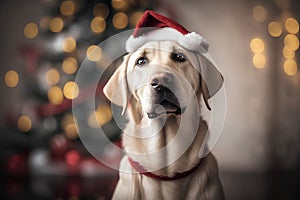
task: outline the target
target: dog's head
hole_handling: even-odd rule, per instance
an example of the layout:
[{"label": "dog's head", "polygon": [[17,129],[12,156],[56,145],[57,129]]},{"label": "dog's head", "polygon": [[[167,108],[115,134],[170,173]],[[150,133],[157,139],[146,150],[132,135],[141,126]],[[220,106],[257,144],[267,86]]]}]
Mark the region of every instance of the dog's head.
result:
[{"label": "dog's head", "polygon": [[198,53],[186,49],[174,41],[152,41],[147,43],[137,50],[124,56],[122,63],[110,79],[104,88],[104,93],[107,98],[115,104],[123,107],[123,114],[129,107],[130,114],[136,123],[145,116],[151,119],[163,116],[178,116],[185,112],[187,106],[190,101],[192,92],[197,97],[199,103],[201,94],[209,110],[208,100],[211,95],[207,86],[205,79],[207,75],[205,71],[205,58]]}]

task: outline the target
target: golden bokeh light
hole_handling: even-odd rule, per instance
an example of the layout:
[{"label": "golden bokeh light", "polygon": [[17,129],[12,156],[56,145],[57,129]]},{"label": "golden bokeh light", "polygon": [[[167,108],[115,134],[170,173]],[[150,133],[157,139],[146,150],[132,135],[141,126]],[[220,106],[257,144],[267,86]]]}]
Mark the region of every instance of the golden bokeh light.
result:
[{"label": "golden bokeh light", "polygon": [[63,92],[62,92],[61,88],[60,88],[56,86],[52,87],[48,90],[47,97],[48,95],[48,101],[53,104],[57,105],[62,103],[64,98],[63,96]]},{"label": "golden bokeh light", "polygon": [[263,40],[262,40],[259,38],[255,38],[253,39],[252,39],[250,43],[250,47],[253,52],[254,53],[258,53],[256,54],[261,53],[264,51],[265,46]]},{"label": "golden bokeh light", "polygon": [[62,68],[65,73],[68,74],[72,74],[76,72],[78,68],[78,64],[76,59],[72,57],[69,57],[65,58],[62,64]]},{"label": "golden bokeh light", "polygon": [[71,81],[70,81],[66,83],[63,89],[63,93],[66,98],[69,99],[74,99],[78,96],[79,92],[79,88],[77,84],[75,82]]},{"label": "golden bokeh light", "polygon": [[256,21],[261,22],[265,21],[267,17],[267,11],[265,7],[261,5],[257,5],[253,8],[252,13],[253,17]]},{"label": "golden bokeh light", "polygon": [[282,28],[280,24],[280,23],[274,21],[270,23],[269,23],[268,27],[268,31],[271,36],[275,37],[279,37],[282,33]]},{"label": "golden bokeh light", "polygon": [[297,34],[299,31],[299,24],[297,20],[293,18],[287,18],[285,22],[285,27],[288,32],[293,34]]},{"label": "golden bokeh light", "polygon": [[30,39],[35,38],[38,34],[38,27],[36,23],[29,23],[25,25],[24,30],[24,35],[25,37]]},{"label": "golden bokeh light", "polygon": [[135,27],[137,23],[143,14],[142,12],[135,12],[130,16],[130,20],[128,21],[130,21],[130,25],[133,27]]},{"label": "golden bokeh light", "polygon": [[67,114],[62,118],[61,125],[61,126],[64,131],[66,136],[71,139],[75,139],[78,138],[78,133],[74,118],[73,117],[71,114]]},{"label": "golden bokeh light", "polygon": [[297,36],[292,34],[288,34],[284,39],[284,45],[291,49],[291,50],[296,51],[299,47],[299,40]]},{"label": "golden bokeh light", "polygon": [[285,58],[288,59],[293,59],[295,56],[295,51],[294,51],[288,47],[286,46],[285,45],[282,52]]},{"label": "golden bokeh light", "polygon": [[106,19],[109,14],[109,10],[108,6],[102,3],[97,3],[99,4],[96,4],[93,10],[93,15],[96,17],[100,17],[104,19]]},{"label": "golden bokeh light", "polygon": [[266,64],[266,60],[264,55],[258,54],[256,54],[253,56],[253,60],[252,58],[253,63],[256,68],[260,69],[264,68]]},{"label": "golden bokeh light", "polygon": [[60,74],[58,70],[53,68],[49,70],[48,70],[45,75],[46,82],[50,85],[52,86],[57,84],[59,82],[60,78]]},{"label": "golden bokeh light", "polygon": [[108,117],[108,119],[111,119],[112,117],[112,111],[110,106],[106,104],[101,104],[97,107],[97,111],[101,113],[102,113]]},{"label": "golden bokeh light", "polygon": [[61,128],[64,129],[70,124],[74,123],[74,119],[72,115],[73,114],[65,114],[62,119],[61,122]]},{"label": "golden bokeh light", "polygon": [[69,53],[73,52],[76,48],[76,43],[75,39],[71,37],[68,37],[64,39],[62,46],[63,46],[63,50],[68,53]]},{"label": "golden bokeh light", "polygon": [[297,64],[295,60],[286,60],[284,63],[284,70],[287,75],[292,76],[296,74],[297,72]]},{"label": "golden bokeh light", "polygon": [[74,2],[70,0],[65,0],[67,1],[63,1],[60,6],[60,11],[62,15],[69,16],[74,14],[75,10],[75,6]]},{"label": "golden bokeh light", "polygon": [[77,139],[78,137],[78,133],[77,128],[75,124],[75,123],[71,124],[68,124],[70,125],[66,126],[65,130],[64,130],[67,137],[71,139]]},{"label": "golden bokeh light", "polygon": [[106,22],[105,21],[102,17],[95,17],[91,22],[90,26],[92,31],[95,33],[101,33],[105,30],[106,26]]},{"label": "golden bokeh light", "polygon": [[124,13],[120,12],[118,13],[117,13],[114,15],[112,20],[113,22],[114,27],[118,28],[116,29],[121,29],[125,28],[128,24],[128,16]]},{"label": "golden bokeh light", "polygon": [[30,118],[28,116],[24,115],[23,115],[19,117],[17,122],[17,126],[20,131],[22,132],[26,132],[30,131],[32,127],[32,123]]},{"label": "golden bokeh light", "polygon": [[90,45],[92,46],[88,47],[86,54],[88,59],[91,61],[95,62],[101,59],[102,55],[102,49],[98,46],[94,45]]},{"label": "golden bokeh light", "polygon": [[13,70],[9,70],[11,71],[6,72],[4,79],[4,81],[7,87],[13,87],[17,86],[17,85],[19,82],[19,76],[17,72]]},{"label": "golden bokeh light", "polygon": [[64,24],[62,19],[60,17],[56,17],[52,19],[51,19],[49,23],[49,27],[50,31],[55,32],[55,33],[60,32],[63,28]]},{"label": "golden bokeh light", "polygon": [[126,10],[129,6],[129,4],[127,0],[112,0],[111,3],[112,3],[112,7],[117,10]]},{"label": "golden bokeh light", "polygon": [[91,112],[88,117],[88,124],[93,128],[98,128],[100,127],[100,123],[98,123],[98,119],[102,118],[101,117],[101,116],[98,112],[94,111],[96,112]]},{"label": "golden bokeh light", "polygon": [[101,104],[103,105],[99,105],[95,112],[91,112],[89,116],[88,117],[88,124],[93,128],[98,128],[106,124],[111,121],[112,117],[112,112],[111,107],[105,104]]}]

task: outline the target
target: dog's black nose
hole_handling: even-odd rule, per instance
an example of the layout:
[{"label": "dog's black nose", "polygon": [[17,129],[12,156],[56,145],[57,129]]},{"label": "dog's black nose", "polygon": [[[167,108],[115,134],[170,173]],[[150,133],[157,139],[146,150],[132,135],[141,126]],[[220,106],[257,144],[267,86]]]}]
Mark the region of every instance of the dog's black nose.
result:
[{"label": "dog's black nose", "polygon": [[150,81],[150,85],[153,86],[151,87],[157,91],[161,90],[165,88],[170,88],[173,82],[174,78],[173,74],[163,71],[165,72],[160,72],[153,75]]}]

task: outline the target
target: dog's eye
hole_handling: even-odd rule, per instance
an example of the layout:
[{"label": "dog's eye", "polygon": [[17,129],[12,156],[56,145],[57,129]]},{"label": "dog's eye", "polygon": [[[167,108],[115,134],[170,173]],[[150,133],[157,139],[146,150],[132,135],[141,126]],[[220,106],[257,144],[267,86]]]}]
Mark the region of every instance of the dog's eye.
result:
[{"label": "dog's eye", "polygon": [[172,53],[172,55],[171,55],[173,60],[177,62],[182,62],[186,61],[185,55],[181,53]]},{"label": "dog's eye", "polygon": [[137,59],[136,64],[136,65],[140,67],[146,64],[147,64],[147,59],[145,57],[141,57]]}]

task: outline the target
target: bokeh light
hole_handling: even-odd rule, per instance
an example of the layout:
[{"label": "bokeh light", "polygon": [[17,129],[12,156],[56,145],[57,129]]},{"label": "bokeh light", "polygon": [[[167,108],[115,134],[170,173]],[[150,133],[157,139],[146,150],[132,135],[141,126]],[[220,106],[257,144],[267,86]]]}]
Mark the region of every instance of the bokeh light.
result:
[{"label": "bokeh light", "polygon": [[259,38],[255,38],[253,39],[252,39],[250,43],[250,47],[253,52],[254,53],[258,53],[256,54],[261,53],[264,51],[265,46],[263,40],[262,40]]},{"label": "bokeh light", "polygon": [[71,37],[68,37],[64,39],[63,44],[63,50],[68,53],[69,53],[73,52],[76,48],[76,43],[75,39]]},{"label": "bokeh light", "polygon": [[105,119],[99,123],[103,125],[109,122],[112,118],[112,111],[110,106],[106,104],[100,104],[97,109],[97,113],[98,112],[105,116]]},{"label": "bokeh light", "polygon": [[98,128],[106,124],[110,121],[111,121],[112,117],[112,112],[110,106],[103,104],[104,105],[100,105],[95,112],[91,112],[88,117],[88,124],[93,128]]},{"label": "bokeh light", "polygon": [[60,32],[63,28],[64,24],[62,19],[60,17],[56,17],[52,19],[51,19],[49,23],[49,27],[50,31],[55,32],[55,33]]},{"label": "bokeh light", "polygon": [[96,4],[93,10],[93,15],[96,17],[100,17],[104,19],[106,19],[109,14],[109,10],[108,6],[102,3],[97,3],[99,4]]},{"label": "bokeh light", "polygon": [[71,166],[74,166],[78,164],[80,160],[80,153],[79,155],[78,151],[74,150],[72,150],[68,151],[65,155],[65,159],[67,164]]},{"label": "bokeh light", "polygon": [[56,86],[52,87],[48,90],[47,97],[48,95],[48,101],[53,104],[57,105],[62,103],[64,98],[63,96],[63,92],[62,92],[61,88],[60,88]]},{"label": "bokeh light", "polygon": [[264,68],[266,64],[266,60],[264,55],[259,54],[255,54],[253,57],[253,60],[252,60],[255,67],[259,69],[260,69]]},{"label": "bokeh light", "polygon": [[121,29],[125,28],[128,24],[128,17],[125,13],[119,12],[120,13],[116,13],[113,17],[113,23],[114,27],[118,28],[116,29]]},{"label": "bokeh light", "polygon": [[128,21],[130,21],[130,25],[133,27],[135,27],[137,23],[143,14],[142,12],[135,12],[130,16],[130,20]]},{"label": "bokeh light", "polygon": [[264,6],[260,5],[257,5],[253,8],[252,13],[253,17],[256,21],[261,22],[265,21],[267,17],[267,11]]},{"label": "bokeh light", "polygon": [[282,52],[285,58],[288,59],[293,59],[295,56],[295,51],[294,51],[288,47],[286,46],[285,45]]},{"label": "bokeh light", "polygon": [[297,72],[297,64],[295,60],[286,60],[284,63],[284,70],[287,75],[292,76],[296,74]]},{"label": "bokeh light", "polygon": [[61,127],[62,129],[66,129],[66,127],[70,124],[71,124],[75,123],[74,119],[72,115],[73,114],[65,114],[62,119],[61,122]]},{"label": "bokeh light", "polygon": [[92,31],[95,33],[101,33],[105,30],[106,26],[106,22],[105,21],[102,17],[95,17],[91,22],[90,26]]},{"label": "bokeh light", "polygon": [[52,86],[55,85],[59,82],[60,78],[60,74],[58,70],[53,68],[49,70],[46,73],[45,78],[47,83]]},{"label": "bokeh light", "polygon": [[29,23],[25,25],[24,30],[24,35],[25,37],[30,39],[35,38],[38,34],[38,27],[36,23]]},{"label": "bokeh light", "polygon": [[62,68],[65,73],[68,74],[72,74],[76,72],[78,68],[78,64],[76,59],[72,57],[69,57],[65,58],[62,64]]},{"label": "bokeh light", "polygon": [[71,139],[75,139],[78,138],[78,132],[75,122],[74,118],[71,114],[67,114],[62,118],[61,125],[61,126],[64,131],[66,136]]},{"label": "bokeh light", "polygon": [[78,133],[77,128],[75,124],[76,123],[71,123],[73,124],[69,124],[65,129],[65,135],[70,139],[77,139],[78,137]]},{"label": "bokeh light", "polygon": [[70,0],[65,0],[67,1],[63,1],[60,6],[60,11],[62,15],[69,16],[74,14],[75,10],[75,6],[74,2]]},{"label": "bokeh light", "polygon": [[13,70],[9,70],[11,71],[6,72],[4,79],[4,81],[7,87],[13,87],[17,86],[17,85],[19,82],[19,76],[17,72]]},{"label": "bokeh light", "polygon": [[30,131],[32,127],[32,123],[30,118],[28,116],[24,115],[23,115],[19,117],[17,122],[17,126],[20,131],[22,132],[26,132]]},{"label": "bokeh light", "polygon": [[98,112],[94,111],[96,112],[91,112],[88,117],[88,124],[93,128],[98,128],[100,127],[100,123],[98,123],[98,119],[102,118],[101,117],[101,116]]},{"label": "bokeh light", "polygon": [[79,93],[79,89],[78,85],[74,82],[72,81],[67,82],[64,86],[63,91],[64,96],[68,99],[73,99],[77,97]]},{"label": "bokeh light", "polygon": [[297,34],[299,31],[299,24],[297,20],[293,18],[287,18],[285,22],[285,27],[288,32],[293,34]]},{"label": "bokeh light", "polygon": [[292,50],[296,51],[299,47],[299,40],[297,36],[292,34],[288,34],[284,39],[284,45],[291,49]]},{"label": "bokeh light", "polygon": [[280,23],[274,21],[270,23],[269,23],[268,27],[268,31],[271,36],[275,37],[279,37],[282,33],[282,28],[280,24]]},{"label": "bokeh light", "polygon": [[111,3],[112,3],[112,7],[117,10],[126,10],[129,6],[129,4],[127,0],[112,0]]},{"label": "bokeh light", "polygon": [[102,54],[102,49],[98,46],[94,45],[90,45],[92,46],[88,47],[86,54],[88,59],[91,61],[95,62],[99,60],[100,58],[101,60]]}]

